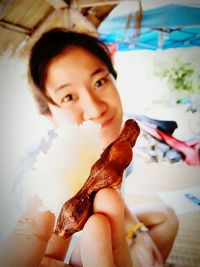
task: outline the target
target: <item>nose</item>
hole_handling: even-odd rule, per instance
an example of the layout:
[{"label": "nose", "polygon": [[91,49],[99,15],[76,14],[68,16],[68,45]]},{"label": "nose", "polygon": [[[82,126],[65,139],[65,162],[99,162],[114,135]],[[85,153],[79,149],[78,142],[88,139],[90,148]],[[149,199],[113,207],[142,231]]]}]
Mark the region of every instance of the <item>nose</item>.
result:
[{"label": "nose", "polygon": [[88,91],[85,91],[83,98],[83,117],[84,121],[91,120],[97,122],[98,122],[98,118],[99,119],[106,113],[107,107],[107,103],[104,101],[94,93],[87,90]]}]

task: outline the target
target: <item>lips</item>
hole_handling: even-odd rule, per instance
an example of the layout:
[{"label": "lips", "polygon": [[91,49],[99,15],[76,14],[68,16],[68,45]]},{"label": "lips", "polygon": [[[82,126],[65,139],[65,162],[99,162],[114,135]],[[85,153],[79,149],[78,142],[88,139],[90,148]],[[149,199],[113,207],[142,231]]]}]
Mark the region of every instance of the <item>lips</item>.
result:
[{"label": "lips", "polygon": [[114,116],[111,117],[102,123],[102,128],[106,128],[107,127],[112,123]]}]

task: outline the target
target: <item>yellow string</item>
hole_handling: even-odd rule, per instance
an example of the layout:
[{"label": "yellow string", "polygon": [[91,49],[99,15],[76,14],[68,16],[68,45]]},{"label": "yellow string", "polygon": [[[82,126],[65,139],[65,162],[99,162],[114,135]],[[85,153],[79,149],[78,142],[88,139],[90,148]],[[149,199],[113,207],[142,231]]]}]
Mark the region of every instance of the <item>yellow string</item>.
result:
[{"label": "yellow string", "polygon": [[130,228],[127,234],[128,239],[129,238],[133,238],[135,234],[135,230],[136,231],[142,227],[142,226],[146,226],[142,223],[138,223],[136,224]]}]

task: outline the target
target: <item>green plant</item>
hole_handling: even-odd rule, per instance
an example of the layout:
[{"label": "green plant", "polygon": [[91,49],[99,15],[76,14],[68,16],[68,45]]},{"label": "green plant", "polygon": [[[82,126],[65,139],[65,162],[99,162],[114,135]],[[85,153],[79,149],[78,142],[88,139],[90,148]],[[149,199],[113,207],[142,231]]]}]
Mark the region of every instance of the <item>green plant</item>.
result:
[{"label": "green plant", "polygon": [[177,56],[172,59],[172,60],[167,62],[165,61],[159,61],[155,62],[154,67],[154,74],[162,79],[166,79],[170,90],[180,97],[183,96],[189,95],[193,93],[200,93],[200,75],[196,69],[193,63],[194,62],[185,61],[179,57]]}]

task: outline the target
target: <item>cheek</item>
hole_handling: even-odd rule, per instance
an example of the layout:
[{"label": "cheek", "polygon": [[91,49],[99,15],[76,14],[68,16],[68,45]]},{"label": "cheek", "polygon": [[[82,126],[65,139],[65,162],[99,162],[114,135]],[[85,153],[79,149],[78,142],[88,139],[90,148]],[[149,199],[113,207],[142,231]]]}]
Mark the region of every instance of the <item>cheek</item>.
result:
[{"label": "cheek", "polygon": [[116,88],[115,90],[111,97],[110,98],[112,102],[112,105],[116,110],[120,118],[121,116],[122,118],[123,111],[121,99],[119,94]]},{"label": "cheek", "polygon": [[115,85],[111,87],[109,98],[110,98],[110,101],[112,101],[112,105],[118,108],[120,112],[122,109],[121,100],[117,87]]},{"label": "cheek", "polygon": [[117,91],[115,93],[115,97],[112,98],[113,107],[115,108],[116,112],[115,130],[115,134],[116,136],[114,137],[117,137],[120,131],[122,126],[123,116],[123,110],[121,100],[119,95]]}]

